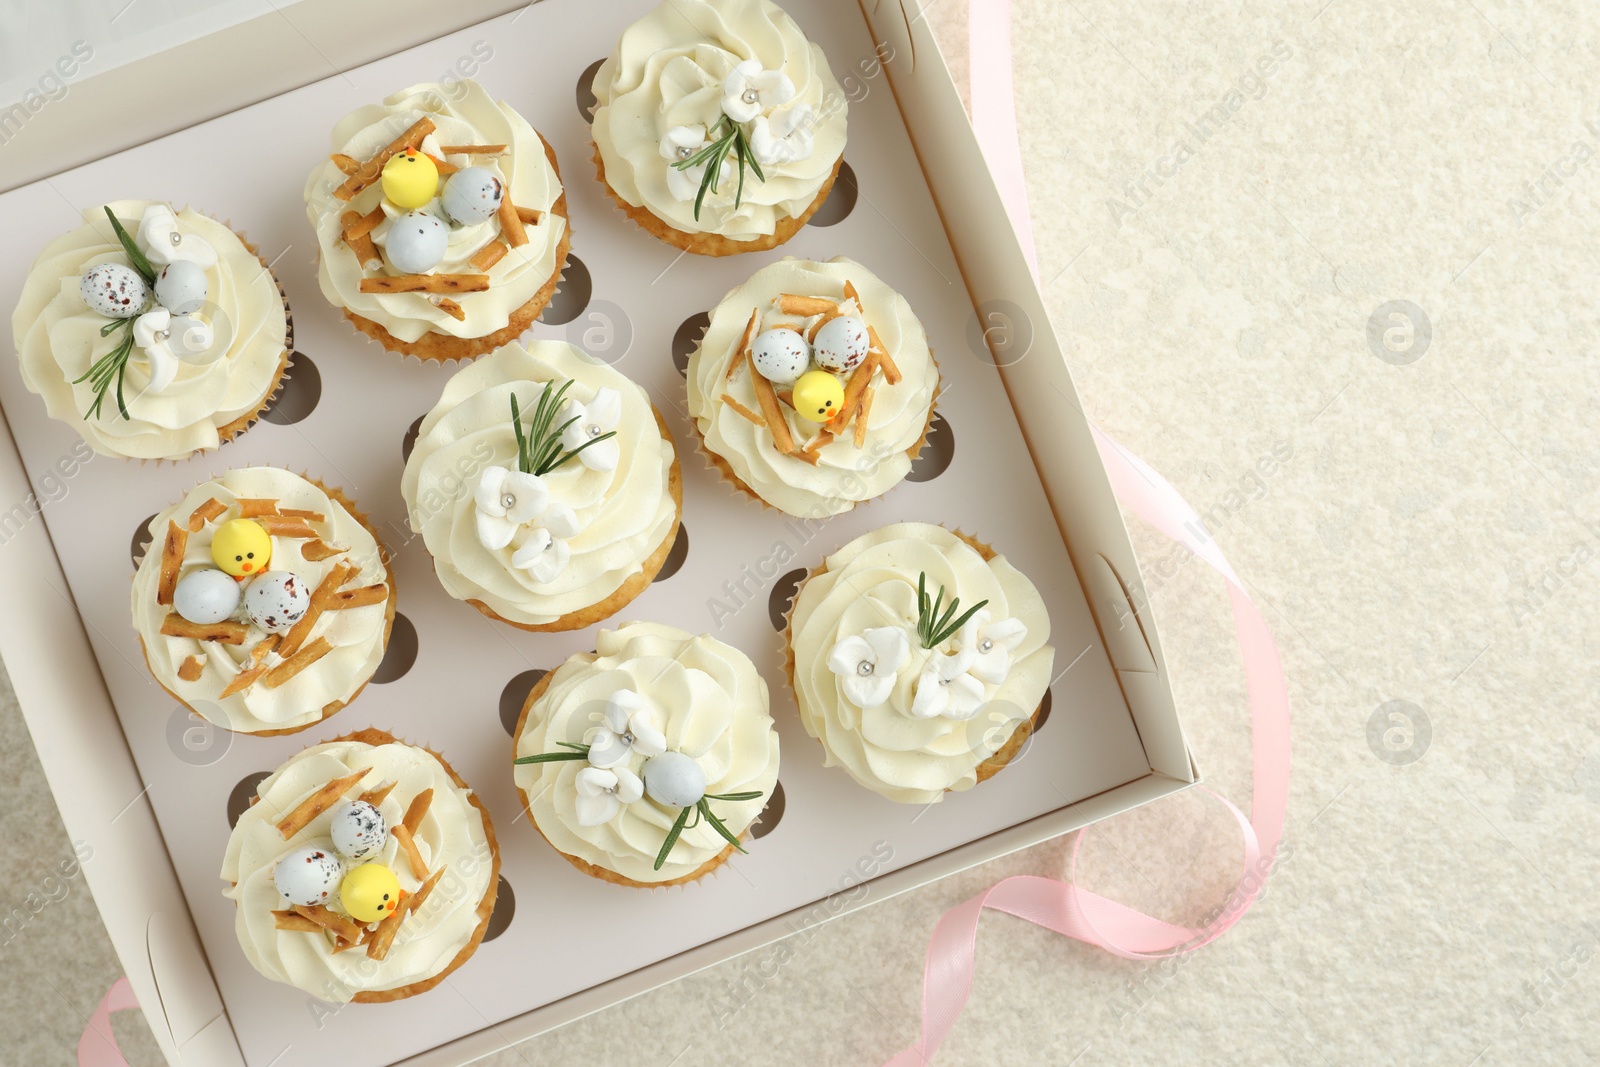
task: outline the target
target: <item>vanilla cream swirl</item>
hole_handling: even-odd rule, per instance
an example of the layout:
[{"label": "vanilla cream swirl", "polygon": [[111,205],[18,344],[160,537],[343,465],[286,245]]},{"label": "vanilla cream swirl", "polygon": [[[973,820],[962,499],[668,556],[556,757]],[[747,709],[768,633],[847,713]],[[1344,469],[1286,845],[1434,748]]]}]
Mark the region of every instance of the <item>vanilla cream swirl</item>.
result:
[{"label": "vanilla cream swirl", "polygon": [[[175,379],[160,393],[149,392],[150,364],[137,348],[126,365],[123,393],[130,418],[123,419],[112,396],[106,397],[96,418],[84,419],[95,398],[89,382],[73,383],[125,338],[122,330],[103,337],[101,329],[113,321],[87,308],[79,292],[79,277],[102,262],[128,265],[128,257],[100,206],[83,211],[84,225],[47,245],[34,262],[13,317],[14,340],[24,385],[43,397],[50,416],[71,425],[100,454],[142,459],[175,458],[220,445],[219,428],[257,412],[275,386],[286,351],[287,315],[276,281],[257,256],[227,226],[187,208],[176,214],[179,234],[203,237],[218,254],[217,264],[205,270],[209,297],[199,316],[214,325],[220,357],[208,364],[181,363]],[[149,201],[125,199],[108,205],[131,235],[135,233]]]},{"label": "vanilla cream swirl", "polygon": [[[749,827],[769,800],[779,771],[779,739],[770,715],[767,686],[747,656],[708,635],[695,635],[664,625],[636,622],[597,633],[597,652],[574,655],[554,671],[545,691],[532,707],[516,744],[516,757],[560,750],[560,742],[583,743],[607,697],[621,688],[635,691],[654,708],[669,749],[692,757],[705,773],[707,794],[759,791],[762,797],[745,801],[710,801],[714,812],[736,836]],[[557,850],[641,883],[666,882],[689,875],[723,851],[728,843],[705,822],[683,831],[659,872],[652,867],[679,812],[645,797],[624,807],[608,823],[581,827],[576,812],[576,775],[587,764],[577,760],[515,766],[514,779],[539,830]],[[630,753],[627,766],[639,775],[646,758]]]},{"label": "vanilla cream swirl", "polygon": [[[472,940],[481,919],[476,910],[496,876],[497,860],[490,845],[484,817],[438,759],[424,749],[399,742],[376,744],[343,738],[299,752],[257,787],[258,800],[241,815],[229,838],[220,874],[231,886],[223,894],[236,902],[236,934],[247,959],[265,976],[331,1002],[348,1002],[359,992],[395,989],[426,980],[445,970]],[[302,846],[320,844],[333,851],[329,834],[331,811],[318,816],[291,838],[285,839],[274,825],[319,787],[365,767],[369,772],[345,793],[346,800],[388,782],[396,783],[379,807],[389,828],[400,824],[413,797],[431,788],[432,799],[414,838],[428,872],[445,871],[421,907],[405,917],[384,960],[372,960],[360,949],[335,954],[326,934],[277,929],[272,912],[292,906],[279,894],[272,875],[281,856]],[[392,833],[379,853],[364,861],[387,865],[408,895],[421,887]]]},{"label": "vanilla cream swirl", "polygon": [[[907,451],[923,437],[940,381],[923,327],[905,299],[860,264],[841,257],[825,263],[787,258],[763,268],[724,297],[711,314],[710,324],[688,367],[688,408],[709,450],[728,462],[737,476],[768,504],[797,517],[821,518],[839,514],[896,486],[912,467]],[[863,318],[876,332],[904,377],[891,386],[880,373],[875,379],[865,444],[857,449],[850,431],[821,448],[816,466],[777,451],[766,425],[755,424],[720,399],[726,392],[751,411],[760,411],[749,367],[728,378],[729,363],[740,356],[740,342],[753,310],[761,312],[754,334],[796,319],[777,312],[771,302],[781,294],[824,297],[841,302],[846,280],[853,284],[860,297]],[[783,407],[797,445],[814,438],[821,426],[802,420]]]},{"label": "vanilla cream swirl", "polygon": [[[413,531],[422,534],[444,589],[458,599],[480,601],[503,618],[523,625],[545,625],[605,600],[634,575],[675,530],[679,511],[668,487],[676,452],[663,434],[644,389],[566,342],[535,341],[526,349],[513,342],[459,371],[445,386],[441,399],[423,420],[401,483]],[[510,398],[516,394],[525,429],[537,406],[541,383],[573,382],[566,396],[586,404],[601,387],[617,391],[623,402],[616,431],[620,457],[614,471],[595,470],[574,459],[542,477],[553,498],[572,508],[582,529],[567,541],[572,556],[557,578],[546,584],[512,565],[513,548],[487,549],[477,536],[474,492],[480,473],[493,466],[517,469],[517,442],[511,419]]]},{"label": "vanilla cream swirl", "polygon": [[[305,478],[280,469],[262,467],[235,469],[190,491],[179,504],[156,515],[148,527],[153,538],[132,582],[132,617],[155,679],[205,719],[230,730],[248,733],[298,728],[320,720],[327,703],[349,701],[369,679],[384,656],[387,626],[386,603],[322,612],[308,639],[326,638],[333,649],[274,689],[259,679],[241,691],[222,698],[220,694],[239,672],[251,666],[253,649],[269,635],[252,626],[243,645],[163,635],[160,631],[171,607],[157,603],[162,548],[169,520],[186,529],[191,512],[212,497],[227,507],[222,514],[188,537],[179,579],[197,569],[214,567],[210,547],[213,534],[222,523],[240,516],[240,498],[276,499],[280,509],[305,509],[324,517],[309,522],[323,542],[348,548],[348,552],[322,560],[303,559],[301,552],[308,539],[273,536],[270,569],[292,572],[311,590],[340,561],[360,568],[345,584],[346,589],[388,582],[376,539],[338,502]],[[205,658],[200,679],[189,683],[177,677],[180,666],[195,654]],[[262,661],[269,668],[281,661],[273,652]]]},{"label": "vanilla cream swirl", "polygon": [[[976,784],[976,768],[1006,744],[1022,720],[1032,717],[1050,683],[1054,651],[1047,643],[1051,626],[1042,598],[1032,583],[1000,555],[990,561],[943,526],[901,522],[859,537],[826,559],[824,572],[810,577],[796,597],[788,633],[794,664],[794,686],[803,725],[825,748],[827,765],[841,765],[857,782],[895,801],[926,804],[939,800],[946,790],[965,790]],[[917,679],[932,652],[922,648],[916,636],[918,576],[925,571],[930,599],[943,585],[946,605],[954,595],[967,607],[985,600],[994,618],[1014,617],[1026,625],[1026,637],[1012,653],[1010,670],[999,685],[984,684],[986,702],[970,720],[913,717],[910,712]],[[828,655],[837,642],[870,628],[897,626],[910,630],[911,659],[899,672],[887,702],[862,710],[845,698],[838,677],[828,669]]]},{"label": "vanilla cream swirl", "polygon": [[[626,29],[615,52],[600,68],[592,83],[597,102],[591,129],[604,166],[606,183],[625,203],[646,209],[682,233],[713,233],[735,240],[752,240],[773,234],[778,220],[802,216],[814,201],[845,150],[848,105],[819,46],[811,43],[791,17],[767,0],[669,0]],[[696,221],[693,200],[681,200],[668,189],[669,162],[659,152],[663,137],[674,127],[714,125],[720,118],[724,82],[734,67],[744,60],[758,60],[766,71],[780,71],[792,81],[797,95],[780,109],[811,108],[815,146],[807,159],[763,165],[764,181],[748,173],[739,207],[734,207],[736,175],[708,196]]]},{"label": "vanilla cream swirl", "polygon": [[[362,279],[400,273],[385,266],[377,271],[365,271],[342,237],[344,212],[354,210],[364,215],[381,204],[386,217],[372,232],[373,242],[383,249],[393,218],[406,213],[384,199],[380,181],[345,202],[334,195],[347,177],[330,158],[313,169],[303,193],[320,248],[319,282],[329,302],[379,324],[400,341],[413,342],[429,332],[476,339],[506,328],[514,311],[531,300],[558,270],[558,249],[566,230],[566,220],[551,210],[563,192],[537,131],[508,105],[494,102],[477,82],[466,79],[455,83],[421,83],[349,114],[333,128],[333,151],[365,163],[421,118],[431,119],[436,129],[421,141],[421,150],[461,168],[482,167],[501,180],[514,205],[542,212],[539,222],[526,224],[527,244],[514,248],[485,272],[469,261],[482,248],[502,239],[498,215],[473,225],[452,226],[446,253],[430,274],[488,274],[489,289],[453,296],[465,317],[458,320],[435,304],[426,293],[360,293]],[[440,153],[441,146],[461,146],[505,143],[508,151],[496,156]],[[449,223],[436,200],[423,209]]]}]

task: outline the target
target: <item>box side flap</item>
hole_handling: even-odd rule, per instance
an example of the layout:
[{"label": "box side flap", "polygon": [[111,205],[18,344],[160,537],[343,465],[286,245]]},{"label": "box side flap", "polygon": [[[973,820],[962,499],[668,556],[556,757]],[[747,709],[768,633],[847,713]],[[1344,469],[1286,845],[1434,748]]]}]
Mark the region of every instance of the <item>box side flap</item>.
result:
[{"label": "box side flap", "polygon": [[[976,311],[967,340],[975,358],[987,358],[996,366],[1021,423],[1053,512],[1104,641],[1117,664],[1130,711],[1144,741],[1152,769],[1189,782],[1193,775],[1139,566],[1107,478],[1062,349],[957,91],[927,21],[899,0],[860,0],[898,103]],[[1117,650],[1137,652],[1136,639],[1150,659],[1115,660]],[[1123,631],[1122,623],[1133,607],[1137,629]],[[1144,674],[1133,687],[1125,679]],[[1109,567],[1111,580],[1096,571]]]},{"label": "box side flap", "polygon": [[[125,739],[39,511],[50,504],[33,495],[4,414],[0,413],[0,516],[0,584],[12,602],[27,609],[0,614],[0,651],[69,837],[91,850],[81,867],[119,959],[164,1054],[172,1063],[243,1064],[230,1030],[206,1059],[184,1059],[167,1015],[188,1019],[204,1012],[204,1002],[221,1003],[183,904],[183,897]],[[164,958],[159,987],[148,937],[149,916],[168,916]]]}]

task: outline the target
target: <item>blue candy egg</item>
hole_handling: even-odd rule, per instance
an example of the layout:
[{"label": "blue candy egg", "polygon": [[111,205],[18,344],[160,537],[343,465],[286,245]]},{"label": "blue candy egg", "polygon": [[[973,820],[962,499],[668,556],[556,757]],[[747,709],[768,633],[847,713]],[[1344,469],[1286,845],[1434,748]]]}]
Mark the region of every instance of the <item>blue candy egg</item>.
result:
[{"label": "blue candy egg", "polygon": [[503,184],[491,171],[480,167],[468,167],[453,173],[447,180],[441,198],[441,205],[445,213],[459,225],[471,225],[485,221],[498,212],[503,196]]},{"label": "blue candy egg", "polygon": [[394,270],[406,274],[420,274],[429,271],[443,259],[449,243],[449,228],[441,219],[416,209],[394,219],[388,231],[385,243],[385,253],[389,264]]},{"label": "blue candy egg", "polygon": [[102,263],[88,270],[80,279],[80,293],[86,305],[94,312],[112,318],[123,319],[135,317],[141,312],[149,296],[148,287],[138,273],[128,266],[115,263]]}]

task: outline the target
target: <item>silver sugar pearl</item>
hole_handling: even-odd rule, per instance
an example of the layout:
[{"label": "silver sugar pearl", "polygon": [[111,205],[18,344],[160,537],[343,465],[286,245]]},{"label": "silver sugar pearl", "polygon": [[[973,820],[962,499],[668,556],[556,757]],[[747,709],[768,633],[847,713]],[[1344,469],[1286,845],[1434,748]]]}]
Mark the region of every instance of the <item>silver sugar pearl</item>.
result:
[{"label": "silver sugar pearl", "polygon": [[180,245],[182,240],[182,235],[175,231],[170,236],[171,244],[176,247]]},{"label": "silver sugar pearl", "polygon": [[759,96],[758,91],[752,88],[746,90],[742,96],[743,102],[747,104],[757,104],[759,100]]},{"label": "silver sugar pearl", "polygon": [[602,433],[601,427],[592,424],[587,427],[587,435],[591,438],[599,437]]},{"label": "silver sugar pearl", "polygon": [[679,159],[687,159],[695,154],[695,149],[688,146],[679,146],[677,149],[677,155]]},{"label": "silver sugar pearl", "polygon": [[513,494],[507,493],[502,495],[500,502],[503,508],[508,510],[515,506],[516,502],[516,498]]},{"label": "silver sugar pearl", "polygon": [[870,676],[874,674],[875,670],[875,665],[867,661],[862,661],[858,666],[858,674],[862,676]]},{"label": "silver sugar pearl", "polygon": [[985,639],[978,646],[980,652],[987,653],[991,651],[993,647],[993,643],[992,640]]}]

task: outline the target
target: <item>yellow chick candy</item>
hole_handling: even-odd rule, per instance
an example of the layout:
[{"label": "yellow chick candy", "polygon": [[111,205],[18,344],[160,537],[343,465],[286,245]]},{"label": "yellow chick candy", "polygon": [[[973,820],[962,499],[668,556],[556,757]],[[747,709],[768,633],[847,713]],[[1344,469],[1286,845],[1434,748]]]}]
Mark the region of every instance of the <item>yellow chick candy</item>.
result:
[{"label": "yellow chick candy", "polygon": [[235,519],[222,524],[218,529],[211,543],[212,558],[217,567],[235,578],[252,577],[267,569],[272,553],[272,543],[269,535],[259,523],[246,519]]},{"label": "yellow chick candy", "polygon": [[388,867],[379,863],[367,863],[356,867],[346,874],[340,885],[340,901],[345,911],[358,921],[364,923],[377,922],[387,917],[401,904],[402,892],[396,877]]},{"label": "yellow chick candy", "polygon": [[430,202],[437,194],[439,182],[438,168],[430,157],[411,147],[391,157],[385,164],[380,177],[384,196],[398,207],[409,210],[419,208]]},{"label": "yellow chick candy", "polygon": [[817,423],[826,422],[842,408],[844,392],[841,383],[834,375],[822,370],[812,370],[800,376],[793,388],[793,405],[797,413],[806,420]]}]

